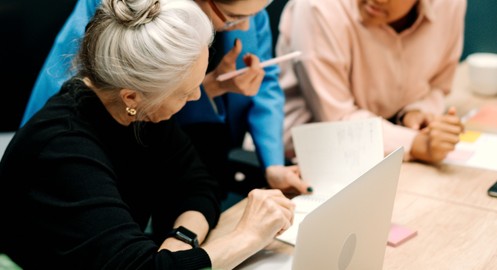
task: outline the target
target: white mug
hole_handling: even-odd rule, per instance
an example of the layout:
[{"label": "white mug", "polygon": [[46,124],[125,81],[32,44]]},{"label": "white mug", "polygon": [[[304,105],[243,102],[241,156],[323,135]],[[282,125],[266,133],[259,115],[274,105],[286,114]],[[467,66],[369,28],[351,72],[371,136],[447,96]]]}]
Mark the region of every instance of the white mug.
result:
[{"label": "white mug", "polygon": [[469,74],[470,86],[473,92],[477,94],[488,96],[497,95],[497,54],[491,53],[473,53],[468,56],[466,60],[468,64],[468,70]]}]

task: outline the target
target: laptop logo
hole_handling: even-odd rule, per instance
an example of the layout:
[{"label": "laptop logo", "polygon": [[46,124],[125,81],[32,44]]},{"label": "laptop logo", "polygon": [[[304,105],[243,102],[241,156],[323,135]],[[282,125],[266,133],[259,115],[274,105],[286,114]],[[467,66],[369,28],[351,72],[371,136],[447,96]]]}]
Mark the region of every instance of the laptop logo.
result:
[{"label": "laptop logo", "polygon": [[357,240],[356,235],[355,233],[351,233],[347,238],[345,242],[342,247],[339,257],[338,262],[338,269],[341,270],[346,270],[350,263],[354,254],[356,247]]}]

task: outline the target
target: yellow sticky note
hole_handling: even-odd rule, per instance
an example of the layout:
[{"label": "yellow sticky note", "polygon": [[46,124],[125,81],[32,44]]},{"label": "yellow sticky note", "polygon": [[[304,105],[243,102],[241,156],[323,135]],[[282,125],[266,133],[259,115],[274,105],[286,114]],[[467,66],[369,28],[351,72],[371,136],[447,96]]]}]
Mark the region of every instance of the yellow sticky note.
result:
[{"label": "yellow sticky note", "polygon": [[481,134],[481,132],[471,131],[470,130],[460,135],[460,141],[471,143],[475,142],[479,137]]}]

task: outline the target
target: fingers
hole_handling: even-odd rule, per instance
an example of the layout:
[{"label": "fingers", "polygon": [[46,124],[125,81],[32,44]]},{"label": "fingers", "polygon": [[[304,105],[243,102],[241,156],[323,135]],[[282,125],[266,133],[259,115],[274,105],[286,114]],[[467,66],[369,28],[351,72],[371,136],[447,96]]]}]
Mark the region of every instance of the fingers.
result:
[{"label": "fingers", "polygon": [[287,170],[291,171],[293,173],[299,177],[300,178],[301,178],[300,169],[298,165],[289,165],[291,166],[286,166]]},{"label": "fingers", "polygon": [[451,115],[447,114],[439,117],[434,121],[432,122],[442,122],[453,125],[462,126],[462,123],[459,117],[455,115]]},{"label": "fingers", "polygon": [[216,79],[219,75],[234,71],[236,70],[237,59],[242,51],[242,42],[236,38],[233,48],[227,53],[223,57],[222,61],[219,63],[214,71],[206,75],[203,83],[205,91],[209,97],[215,97],[230,92],[242,94],[248,96],[253,96],[257,94],[265,75],[264,69],[260,67],[259,57],[251,54],[246,54],[243,58],[245,62],[248,66],[247,71],[235,77],[221,82]]},{"label": "fingers", "polygon": [[264,202],[267,200],[271,200],[277,202],[279,206],[286,207],[291,207],[291,204],[294,204],[290,200],[285,197],[281,190],[277,189],[255,189],[251,191],[250,191],[248,195],[248,197],[249,201],[260,202]]},{"label": "fingers", "polygon": [[260,61],[258,57],[249,53],[248,52],[245,56],[244,54],[243,60],[246,66],[251,68],[255,68],[259,67],[260,63]]},{"label": "fingers", "polygon": [[[257,94],[265,75],[265,71],[260,65],[260,61],[258,57],[252,54],[247,53],[247,54],[243,56],[243,60],[248,67],[247,71],[233,78],[220,83],[220,87],[229,92],[239,93],[248,96],[253,96]],[[217,75],[236,70],[236,65],[237,59],[242,51],[242,42],[238,39],[236,39],[233,47],[223,58],[221,62],[216,69],[216,73]]]},{"label": "fingers", "polygon": [[454,115],[448,114],[443,116],[442,116],[430,123],[429,128],[431,130],[453,134],[458,136],[459,135],[464,132],[464,126],[460,120],[460,118]]},{"label": "fingers", "polygon": [[[264,69],[260,67],[259,57],[251,54],[246,54],[244,57],[244,61],[248,66],[247,71],[233,78],[227,80],[221,83],[222,87],[226,89],[227,91],[242,94],[248,96],[253,96],[257,94],[265,75]],[[217,66],[231,67],[229,71],[235,70],[236,66],[236,58],[232,59],[228,54],[233,53],[234,56],[234,49],[223,58],[223,65]],[[222,70],[227,73],[228,69],[223,69]],[[230,63],[227,61],[233,61]]]},{"label": "fingers", "polygon": [[446,122],[433,122],[429,127],[430,133],[430,137],[443,137],[449,135],[450,135],[454,136],[458,138],[461,133],[463,132],[463,128],[461,125],[448,123]]},{"label": "fingers", "polygon": [[429,137],[429,147],[431,152],[436,151],[442,151],[449,152],[455,149],[455,145],[460,141],[459,136],[463,130],[460,126],[445,124],[447,123],[434,123],[430,126],[428,135]]},{"label": "fingers", "polygon": [[290,171],[292,170],[288,171],[287,176],[286,175],[287,182],[291,187],[295,188],[298,192],[302,194],[309,193],[309,191],[308,191],[310,186],[309,184],[301,180],[300,176],[294,171]]},{"label": "fingers", "polygon": [[266,168],[266,178],[270,187],[272,188],[279,189],[286,193],[288,195],[298,193],[296,194],[300,194],[309,193],[311,189],[308,183],[301,180],[299,167],[297,165],[287,166],[277,165],[273,165]]},{"label": "fingers", "polygon": [[459,141],[459,136],[463,129],[459,126],[440,121],[434,121],[427,127],[421,130],[419,134],[416,136],[411,149],[411,154],[417,159],[432,163],[435,162],[439,162],[446,158],[449,153],[454,150],[456,145]]},{"label": "fingers", "polygon": [[227,64],[235,65],[238,57],[242,50],[242,43],[239,39],[235,39],[234,45],[232,49],[224,56],[222,61],[226,63]]},{"label": "fingers", "polygon": [[312,192],[312,188],[308,182],[302,180],[299,167],[298,165],[293,165],[291,166],[287,166],[286,168],[291,171],[294,175],[290,181],[291,181],[293,187],[297,189],[301,194],[307,194]]},{"label": "fingers", "polygon": [[448,111],[447,114],[450,115],[456,115],[456,111],[455,107],[451,106]]},{"label": "fingers", "polygon": [[428,138],[427,141],[427,147],[428,155],[430,160],[436,162],[442,161],[449,153],[454,150],[456,145],[460,141],[459,136],[463,131],[463,127],[457,119],[452,119],[457,116],[451,115],[456,112],[452,112],[445,117],[445,121],[438,120],[431,123],[427,129],[423,131],[423,134],[426,134]]},{"label": "fingers", "polygon": [[431,121],[431,115],[429,114],[418,111],[409,111],[404,115],[403,124],[405,126],[416,130],[420,130],[426,127]]},{"label": "fingers", "polygon": [[285,222],[284,223],[283,229],[285,230],[289,228],[293,222],[294,215],[295,205],[292,201],[285,197],[272,197],[273,201],[281,208],[279,210],[284,217]]},{"label": "fingers", "polygon": [[[285,197],[281,191],[276,189],[260,190],[262,189],[254,189],[248,195],[248,201],[245,213],[245,222],[249,223],[249,227],[258,226],[263,226],[264,223],[273,228],[270,234],[273,238],[279,231],[288,229],[293,222],[293,220],[295,205],[292,201]],[[268,228],[264,228],[265,231]]]},{"label": "fingers", "polygon": [[279,195],[270,197],[280,206],[281,206],[286,209],[291,210],[292,213],[296,205],[292,202],[292,201],[285,197],[282,192],[278,190],[276,191],[279,191]]},{"label": "fingers", "polygon": [[449,121],[450,123],[451,121],[454,125],[458,125],[461,129],[461,133],[463,133],[465,129],[464,125],[461,120],[457,115],[457,111],[456,110],[454,106],[450,107],[447,113],[448,116],[450,116]]},{"label": "fingers", "polygon": [[264,69],[260,67],[260,61],[258,57],[252,54],[248,54],[243,57],[244,61],[248,67],[248,71],[234,78],[234,82],[237,87],[241,90],[243,94],[250,96],[255,95],[258,91],[263,79],[265,75]]},{"label": "fingers", "polygon": [[444,122],[448,124],[456,125],[462,127],[463,127],[462,121],[461,121],[460,117],[457,116],[457,112],[455,108],[456,107],[450,107],[445,115],[439,116],[432,122]]}]

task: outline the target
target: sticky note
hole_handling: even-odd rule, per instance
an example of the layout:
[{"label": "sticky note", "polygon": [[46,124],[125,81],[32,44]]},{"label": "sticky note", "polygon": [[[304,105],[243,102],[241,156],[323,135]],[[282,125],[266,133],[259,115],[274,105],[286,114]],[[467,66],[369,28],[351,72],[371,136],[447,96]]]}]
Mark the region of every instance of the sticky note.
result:
[{"label": "sticky note", "polygon": [[417,231],[414,230],[398,224],[392,224],[390,230],[388,238],[387,245],[394,247],[396,247],[417,235]]},{"label": "sticky note", "polygon": [[475,151],[474,150],[470,150],[456,149],[448,154],[445,160],[447,161],[458,162],[465,162],[469,160],[475,153]]},{"label": "sticky note", "polygon": [[476,113],[467,114],[469,118],[466,122],[465,125],[467,129],[493,133],[497,133],[497,103],[490,103],[483,105],[480,109],[476,109]]},{"label": "sticky note", "polygon": [[460,141],[471,143],[475,142],[479,137],[481,134],[481,132],[473,131],[469,130],[464,133],[460,135]]}]

